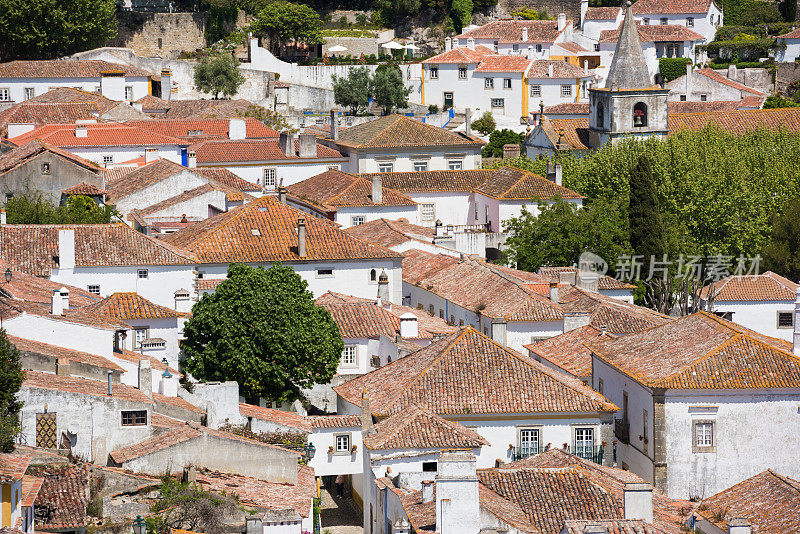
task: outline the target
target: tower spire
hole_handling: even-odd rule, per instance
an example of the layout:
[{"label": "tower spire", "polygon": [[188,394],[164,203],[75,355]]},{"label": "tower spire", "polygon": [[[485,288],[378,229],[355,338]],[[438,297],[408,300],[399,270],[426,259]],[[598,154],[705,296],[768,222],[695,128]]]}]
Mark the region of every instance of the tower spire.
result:
[{"label": "tower spire", "polygon": [[637,24],[634,18],[630,0],[625,5],[625,13],[606,83],[606,89],[633,89],[650,88],[652,84],[643,49],[640,41]]}]

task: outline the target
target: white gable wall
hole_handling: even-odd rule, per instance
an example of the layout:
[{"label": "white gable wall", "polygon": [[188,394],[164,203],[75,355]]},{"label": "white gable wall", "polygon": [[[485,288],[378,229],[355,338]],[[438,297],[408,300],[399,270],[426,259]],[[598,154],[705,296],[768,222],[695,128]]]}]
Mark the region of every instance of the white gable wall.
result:
[{"label": "white gable wall", "polygon": [[732,313],[731,321],[765,335],[785,340],[791,343],[793,338],[793,328],[778,328],[778,312],[788,312],[794,314],[794,301],[714,301],[712,310],[716,313]]},{"label": "white gable wall", "polygon": [[[33,89],[36,97],[56,88],[75,88],[91,93],[100,93],[101,78],[87,78],[83,77],[67,78],[44,77],[42,78],[0,78],[0,88],[9,88],[12,102],[18,103],[25,100],[25,89]],[[126,77],[123,86],[131,86],[133,91],[133,100],[137,100],[149,94],[150,90],[149,78],[143,77]],[[123,92],[119,99],[125,96]]]}]

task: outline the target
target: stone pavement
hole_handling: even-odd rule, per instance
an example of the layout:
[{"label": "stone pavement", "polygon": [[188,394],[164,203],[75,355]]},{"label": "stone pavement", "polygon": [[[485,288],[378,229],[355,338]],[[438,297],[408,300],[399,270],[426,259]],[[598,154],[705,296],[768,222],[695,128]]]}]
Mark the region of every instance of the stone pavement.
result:
[{"label": "stone pavement", "polygon": [[332,494],[323,486],[321,490],[322,499],[321,514],[321,524],[322,534],[363,534],[363,529],[362,524],[363,520],[361,511],[357,504],[348,496],[339,498]]}]

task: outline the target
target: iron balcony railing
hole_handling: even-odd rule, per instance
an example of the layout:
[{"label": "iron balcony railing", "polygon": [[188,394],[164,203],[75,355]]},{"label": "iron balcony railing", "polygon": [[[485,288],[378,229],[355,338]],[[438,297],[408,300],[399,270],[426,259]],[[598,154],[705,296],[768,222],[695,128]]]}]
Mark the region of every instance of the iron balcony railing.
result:
[{"label": "iron balcony railing", "polygon": [[[583,459],[589,460],[602,465],[603,455],[603,446],[567,446],[566,451]],[[512,454],[512,460],[515,461],[523,459],[548,450],[548,447],[516,447]]]}]

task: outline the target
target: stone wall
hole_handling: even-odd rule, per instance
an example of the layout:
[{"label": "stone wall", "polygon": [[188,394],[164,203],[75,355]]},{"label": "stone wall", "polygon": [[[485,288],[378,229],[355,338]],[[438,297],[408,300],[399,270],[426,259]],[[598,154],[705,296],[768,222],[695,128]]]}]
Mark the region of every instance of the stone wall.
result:
[{"label": "stone wall", "polygon": [[206,47],[206,41],[204,33],[208,17],[208,13],[163,13],[128,11],[120,11],[118,15],[118,36],[106,43],[107,46],[129,48],[135,51],[138,55],[148,57],[177,58],[182,51],[193,51]]},{"label": "stone wall", "polygon": [[794,82],[800,80],[800,64],[796,63],[782,63],[778,65],[778,69],[776,75],[776,91],[780,93],[785,94],[789,85]]},{"label": "stone wall", "polygon": [[574,24],[578,25],[580,21],[580,0],[499,0],[497,7],[497,14],[502,17],[506,16],[510,16],[512,12],[526,7],[538,11],[545,10],[550,18],[555,18],[560,13],[565,13],[568,19],[572,19]]}]

